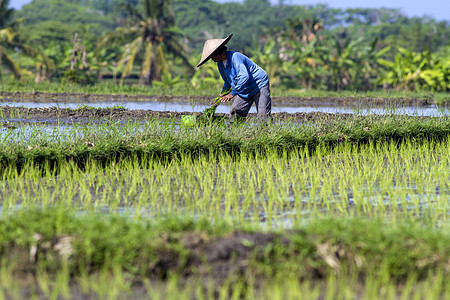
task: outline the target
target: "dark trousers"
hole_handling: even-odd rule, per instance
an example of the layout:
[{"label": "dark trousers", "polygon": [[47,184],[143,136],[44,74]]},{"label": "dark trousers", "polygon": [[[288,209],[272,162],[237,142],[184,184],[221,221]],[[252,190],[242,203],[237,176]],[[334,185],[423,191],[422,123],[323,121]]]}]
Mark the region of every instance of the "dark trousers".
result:
[{"label": "dark trousers", "polygon": [[271,112],[271,101],[269,83],[263,87],[254,95],[248,98],[243,98],[237,95],[235,96],[230,110],[230,114],[231,118],[240,117],[246,117],[253,103],[255,103],[257,112],[258,118],[262,120],[266,120],[270,118]]}]

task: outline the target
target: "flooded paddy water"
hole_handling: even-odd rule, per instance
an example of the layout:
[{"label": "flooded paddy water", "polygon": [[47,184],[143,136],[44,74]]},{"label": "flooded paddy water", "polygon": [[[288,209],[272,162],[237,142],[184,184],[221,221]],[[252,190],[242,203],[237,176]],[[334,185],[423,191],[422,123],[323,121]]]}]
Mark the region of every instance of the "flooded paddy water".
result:
[{"label": "flooded paddy water", "polygon": [[[40,124],[44,129],[46,125],[52,131],[54,127],[64,123],[69,127],[75,123],[82,123],[93,124],[108,121],[112,121],[125,123],[130,120],[137,122],[144,122],[154,118],[162,118],[179,119],[184,115],[200,115],[204,109],[209,107],[208,101],[210,97],[156,97],[140,96],[130,97],[122,96],[84,95],[44,94],[40,93],[22,94],[9,93],[0,96],[0,138],[6,134],[11,128],[17,131],[27,128],[35,124]],[[440,107],[425,101],[399,101],[395,104],[390,102],[378,102],[372,99],[351,99],[343,100],[339,98],[321,99],[309,99],[289,97],[274,97],[272,108],[274,122],[283,122],[288,120],[300,124],[324,118],[344,118],[356,115],[385,115],[392,114],[422,117],[433,116],[450,116],[450,107]],[[216,117],[226,118],[230,110],[230,103],[225,103],[218,106],[216,110]],[[256,108],[252,106],[249,116],[256,116]]]},{"label": "flooded paddy water", "polygon": [[[52,206],[64,204],[78,211],[97,211],[110,214],[128,215],[133,218],[156,218],[167,215],[215,218],[223,218],[237,224],[252,223],[264,228],[291,228],[314,219],[326,216],[384,217],[388,220],[399,218],[425,218],[440,227],[449,225],[450,211],[450,148],[448,140],[440,143],[407,144],[403,145],[389,144],[378,149],[373,145],[365,146],[355,152],[351,145],[344,145],[332,151],[323,148],[323,155],[309,155],[307,149],[300,149],[284,158],[275,153],[259,158],[222,156],[219,160],[206,156],[193,163],[189,155],[168,165],[151,161],[144,163],[132,159],[105,167],[96,163],[81,170],[72,162],[55,172],[50,170],[43,177],[38,167],[25,166],[17,178],[0,180],[0,204],[5,211],[36,206]],[[97,132],[104,133],[114,127],[113,135],[127,136],[158,131],[176,132],[176,125],[120,124],[111,125],[107,123],[69,125],[28,125],[24,127],[9,128],[0,135],[0,140],[28,145],[29,151],[43,143],[77,142],[80,137]],[[94,147],[97,142],[94,135],[87,143],[87,147]]]},{"label": "flooded paddy water", "polygon": [[[77,124],[93,125],[105,122],[113,122],[125,123],[130,121],[145,123],[154,118],[178,120],[184,115],[200,115],[205,108],[209,107],[208,103],[209,97],[155,97],[138,97],[92,95],[29,93],[11,93],[0,95],[0,136],[0,140],[12,135],[19,134],[23,136],[37,128],[58,134],[62,134]],[[283,122],[288,121],[302,124],[318,120],[338,118],[346,118],[356,115],[364,116],[369,115],[376,115],[380,116],[392,114],[421,117],[436,116],[450,116],[450,107],[438,107],[426,101],[400,101],[396,104],[389,102],[380,103],[372,99],[351,99],[343,100],[339,98],[321,99],[309,99],[289,97],[274,97],[272,109],[274,122]],[[216,110],[216,117],[227,119],[230,108],[230,103],[225,103],[218,106]],[[253,105],[249,113],[250,117],[257,115]]]},{"label": "flooded paddy water", "polygon": [[[425,116],[450,115],[450,108],[446,107],[437,107],[436,105],[416,106],[410,106],[400,105],[396,106],[382,105],[360,105],[338,104],[334,103],[313,101],[304,104],[300,104],[272,101],[272,113],[303,113],[318,112],[340,114],[363,114],[361,115],[374,114],[380,115],[387,114],[403,114],[417,116]],[[51,108],[66,109],[84,109],[88,108],[111,109],[119,108],[126,110],[144,110],[161,112],[190,113],[199,113],[210,106],[204,103],[199,103],[147,101],[124,101],[92,102],[81,104],[77,102],[18,102],[0,102],[0,107],[40,108],[45,109]],[[223,114],[229,114],[231,103],[223,103],[217,107],[216,113]],[[252,106],[249,113],[256,114],[256,108]]]},{"label": "flooded paddy water", "polygon": [[[57,94],[36,92],[28,93],[14,93],[0,92],[0,106],[5,106],[31,108],[46,108],[53,107],[62,109],[97,108],[107,109],[112,108],[122,108],[128,110],[144,110],[161,112],[188,113],[198,113],[210,106],[209,102],[215,97],[211,96],[160,96],[138,95],[133,96],[123,95],[77,94],[61,93]],[[272,113],[303,113],[318,112],[348,114],[381,114],[392,113],[424,116],[450,114],[450,107],[439,107],[430,99],[394,99],[363,97],[272,97]],[[217,108],[216,113],[223,114],[229,113],[230,103],[223,103]],[[256,108],[252,107],[249,113],[256,113]]]},{"label": "flooded paddy water", "polygon": [[276,228],[291,228],[321,217],[341,217],[382,218],[387,222],[394,222],[398,219],[423,219],[445,229],[450,223],[450,155],[445,147],[449,144],[439,144],[435,154],[430,155],[429,149],[422,147],[407,150],[403,147],[395,152],[393,147],[381,155],[372,153],[367,149],[361,154],[327,155],[321,158],[304,158],[292,157],[287,160],[273,156],[263,160],[245,159],[235,161],[226,156],[219,162],[204,160],[195,164],[183,161],[166,166],[152,163],[146,166],[133,161],[104,168],[95,164],[84,170],[75,169],[71,163],[57,172],[61,174],[40,176],[36,168],[26,167],[18,178],[0,180],[0,205],[3,212],[36,207],[65,206],[80,213],[93,211],[108,214],[126,215],[133,219],[145,218],[156,219],[165,216],[204,218],[213,220],[224,219],[236,225],[253,224],[263,229]]},{"label": "flooded paddy water", "polygon": [[[120,124],[131,122],[145,124],[155,119],[162,120],[168,120],[169,124],[178,128],[181,117],[185,115],[199,115],[208,106],[191,106],[191,111],[187,110],[187,105],[183,104],[153,103],[147,104],[139,102],[139,103],[126,104],[122,103],[120,108],[115,103],[99,103],[94,107],[87,108],[75,103],[67,103],[51,107],[46,103],[10,103],[6,105],[0,104],[0,140],[16,135],[25,137],[38,129],[58,135],[63,135],[75,127],[86,126],[98,126],[99,124],[112,122]],[[433,107],[422,108],[406,107],[394,109],[377,108],[367,109],[359,109],[347,107],[324,106],[324,107],[317,106],[315,107],[274,107],[272,116],[275,123],[290,122],[298,125],[325,120],[350,118],[354,116],[362,116],[375,115],[379,116],[395,114],[421,118],[433,116],[450,116],[450,110]],[[229,109],[226,105],[218,106],[215,118],[220,118],[227,122]],[[249,119],[257,115],[253,106],[249,114]],[[140,105],[150,107],[153,109],[142,109]]]}]

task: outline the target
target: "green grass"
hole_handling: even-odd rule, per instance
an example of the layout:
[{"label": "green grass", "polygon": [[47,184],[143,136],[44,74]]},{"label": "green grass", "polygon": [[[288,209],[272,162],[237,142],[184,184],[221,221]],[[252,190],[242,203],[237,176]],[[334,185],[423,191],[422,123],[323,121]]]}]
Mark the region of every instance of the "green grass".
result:
[{"label": "green grass", "polygon": [[[367,220],[350,218],[320,219],[286,232],[265,233],[271,238],[269,242],[262,244],[258,238],[251,241],[254,230],[227,227],[222,223],[211,224],[200,220],[165,218],[150,220],[133,221],[126,217],[113,216],[102,217],[97,214],[78,215],[56,208],[48,210],[24,210],[0,219],[0,254],[2,261],[2,275],[0,279],[2,286],[8,285],[6,279],[29,288],[37,284],[44,293],[70,296],[70,287],[78,286],[87,293],[96,286],[88,283],[88,279],[96,277],[104,279],[94,281],[99,292],[108,293],[108,288],[100,286],[103,280],[118,281],[117,292],[130,290],[133,282],[147,282],[146,288],[153,292],[162,293],[180,291],[187,294],[208,293],[208,286],[200,280],[211,278],[211,284],[217,283],[209,292],[232,293],[245,298],[255,298],[261,293],[264,298],[284,299],[285,292],[282,288],[290,285],[291,297],[300,296],[302,284],[308,293],[332,297],[359,293],[369,298],[387,293],[385,298],[392,298],[396,295],[444,296],[449,294],[448,285],[450,250],[450,236],[447,231],[437,230],[431,227],[409,223],[399,223],[387,226],[378,220]],[[239,268],[230,268],[222,278],[213,269],[208,271],[208,262],[196,259],[207,256],[210,242],[219,243],[239,233],[246,238],[238,239],[231,253],[239,256],[222,258],[223,262],[236,260],[247,265],[242,273]],[[200,243],[192,248],[191,240],[195,237],[200,237]],[[168,291],[156,283],[166,281]],[[181,277],[191,283],[183,287]],[[347,287],[343,289],[337,283],[346,283]],[[36,278],[24,283],[23,278]],[[266,283],[272,288],[272,292],[265,288]],[[321,282],[327,282],[321,290]],[[413,288],[423,286],[425,290]],[[193,291],[189,286],[197,286]],[[376,289],[384,286],[384,291]]]},{"label": "green grass", "polygon": [[73,110],[101,110],[105,111],[118,110],[126,110],[126,108],[124,106],[120,105],[115,105],[111,107],[101,108],[92,106],[85,104],[80,104]]},{"label": "green grass", "polygon": [[4,132],[0,139],[0,167],[3,169],[11,165],[19,167],[29,162],[40,165],[60,163],[71,160],[83,165],[88,161],[96,161],[108,163],[129,157],[149,157],[169,160],[183,153],[191,154],[194,158],[200,154],[225,153],[232,155],[243,153],[263,153],[278,149],[282,151],[294,151],[306,147],[312,152],[320,145],[330,147],[344,143],[351,144],[383,143],[387,141],[400,142],[404,140],[435,141],[446,139],[450,133],[450,118],[445,116],[424,118],[391,115],[387,116],[355,116],[349,119],[319,120],[314,123],[301,125],[290,123],[273,124],[268,126],[249,123],[231,127],[217,125],[189,128],[179,128],[175,125],[176,120],[168,121],[153,120],[144,125],[137,123],[120,124],[116,123],[93,125],[76,125],[70,128],[54,128],[50,130],[41,126],[19,129],[10,129]]},{"label": "green grass", "polygon": [[[151,87],[135,85],[124,85],[114,84],[111,82],[102,82],[94,85],[86,86],[74,84],[66,84],[62,85],[58,82],[46,82],[36,83],[33,81],[27,81],[7,80],[0,83],[0,90],[6,92],[38,92],[61,93],[78,93],[101,94],[108,95],[112,94],[119,95],[150,95],[165,96],[169,95],[176,96],[217,96],[220,91],[217,87],[212,86],[209,88],[195,88],[188,84],[181,84],[174,87],[167,87],[155,86]],[[386,99],[392,100],[399,99],[424,99],[431,100],[440,105],[447,105],[450,101],[450,93],[436,92],[419,92],[383,90],[362,92],[364,91],[327,91],[305,90],[287,90],[280,88],[272,87],[272,96],[313,97],[325,98],[330,97],[343,97],[360,98],[364,97]]]}]

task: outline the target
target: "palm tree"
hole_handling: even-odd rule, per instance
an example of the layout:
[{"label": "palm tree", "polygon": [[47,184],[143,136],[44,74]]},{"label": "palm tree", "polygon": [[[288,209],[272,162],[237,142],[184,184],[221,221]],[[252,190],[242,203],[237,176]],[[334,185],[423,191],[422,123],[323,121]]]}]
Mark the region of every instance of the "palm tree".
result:
[{"label": "palm tree", "polygon": [[[48,71],[53,69],[54,67],[53,63],[44,55],[38,50],[23,43],[19,40],[18,29],[23,19],[19,19],[14,21],[11,21],[14,12],[14,8],[9,8],[9,0],[0,0],[0,66],[3,65],[7,67],[13,74],[16,79],[20,79],[22,71],[19,66],[14,60],[9,53],[18,49],[24,54],[31,57],[37,58],[39,67],[40,68],[44,68]],[[1,71],[0,73],[0,80],[1,78]]]},{"label": "palm tree", "polygon": [[99,45],[99,49],[108,44],[117,43],[120,41],[128,41],[124,47],[124,51],[121,56],[118,67],[122,69],[121,84],[123,83],[124,78],[130,74],[137,60],[142,59],[142,64],[139,82],[140,84],[144,83],[151,84],[153,80],[159,80],[162,74],[168,72],[168,65],[165,54],[170,53],[180,57],[185,65],[192,71],[194,70],[187,57],[185,48],[181,41],[183,36],[181,30],[176,26],[172,0],[143,0],[144,9],[142,14],[129,5],[125,7],[133,17],[132,23],[127,26],[118,28],[113,32],[106,34]]}]

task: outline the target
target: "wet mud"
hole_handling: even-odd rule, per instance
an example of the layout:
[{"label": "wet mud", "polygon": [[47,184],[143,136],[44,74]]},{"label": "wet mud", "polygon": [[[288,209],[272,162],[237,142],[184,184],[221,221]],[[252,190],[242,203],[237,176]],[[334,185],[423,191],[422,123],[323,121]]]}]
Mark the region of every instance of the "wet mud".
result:
[{"label": "wet mud", "polygon": [[[18,102],[63,103],[67,102],[84,103],[107,102],[121,102],[146,101],[184,103],[209,104],[214,95],[206,96],[183,96],[161,95],[114,95],[79,93],[58,93],[36,92],[4,92],[0,91],[0,102]],[[272,102],[277,105],[282,106],[304,106],[327,105],[342,105],[359,107],[362,106],[389,106],[393,105],[398,106],[408,106],[423,107],[435,104],[434,100],[431,97],[427,98],[401,98],[365,97],[296,97],[292,96],[272,97]]]},{"label": "wet mud", "polygon": [[[129,110],[117,108],[81,108],[77,109],[50,107],[38,108],[32,108],[4,106],[0,108],[0,123],[25,122],[54,123],[54,122],[63,123],[82,123],[97,122],[120,121],[126,122],[129,121],[149,121],[157,119],[160,120],[180,120],[182,116],[189,115],[201,116],[204,113],[198,112],[154,111],[150,110]],[[319,112],[299,113],[291,113],[282,112],[272,114],[273,121],[289,121],[301,123],[338,118],[342,119],[351,117],[354,114],[338,114]],[[217,113],[214,116],[215,119],[229,119],[229,114]],[[248,119],[256,118],[258,116],[254,113],[249,113]]]},{"label": "wet mud", "polygon": [[[180,120],[183,115],[192,115],[201,116],[202,112],[156,111],[145,109],[129,110],[122,108],[100,108],[84,107],[73,109],[69,108],[49,107],[30,108],[9,106],[0,106],[0,121],[4,127],[11,123],[17,122],[64,123],[73,123],[119,121],[139,121],[144,122],[155,119]],[[6,103],[10,102],[67,103],[76,103],[85,104],[103,102],[120,102],[147,101],[168,102],[183,104],[194,104],[209,105],[212,96],[169,96],[131,95],[112,95],[79,93],[5,92],[0,92],[0,102]],[[390,107],[394,105],[398,107],[406,106],[425,107],[434,103],[433,99],[404,99],[398,98],[394,99],[361,97],[272,97],[273,106],[299,107],[304,106],[324,106],[324,105],[353,107],[358,108],[373,107]],[[297,123],[301,123],[338,118],[342,119],[352,117],[351,113],[299,112],[293,113],[281,112],[272,114],[273,121],[291,121]],[[229,115],[222,113],[216,113],[213,118],[220,119],[228,119]],[[249,119],[256,117],[255,113],[249,113]]]}]

